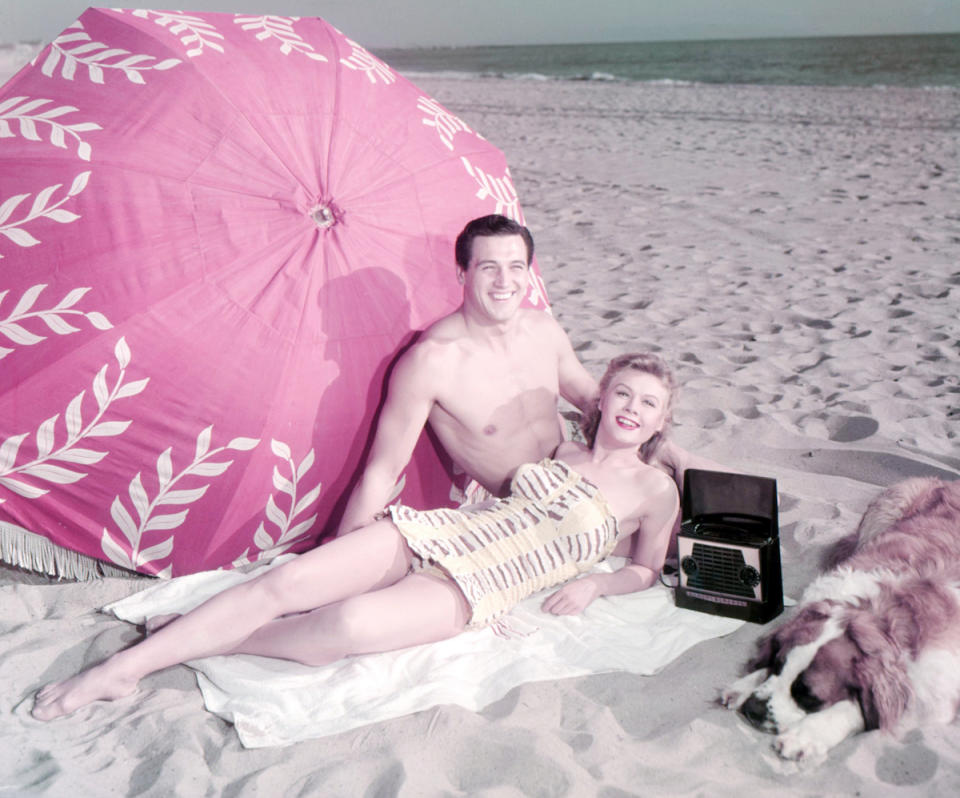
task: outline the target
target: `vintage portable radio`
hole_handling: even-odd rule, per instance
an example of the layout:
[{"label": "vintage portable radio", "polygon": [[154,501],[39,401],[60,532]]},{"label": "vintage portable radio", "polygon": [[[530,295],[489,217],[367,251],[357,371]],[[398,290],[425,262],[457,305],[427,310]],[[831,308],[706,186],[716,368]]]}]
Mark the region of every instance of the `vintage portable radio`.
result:
[{"label": "vintage portable radio", "polygon": [[678,536],[679,580],[676,589],[676,606],[765,624],[783,610],[782,574],[780,556],[777,489],[775,480],[763,477],[689,468],[685,473],[681,526]]}]

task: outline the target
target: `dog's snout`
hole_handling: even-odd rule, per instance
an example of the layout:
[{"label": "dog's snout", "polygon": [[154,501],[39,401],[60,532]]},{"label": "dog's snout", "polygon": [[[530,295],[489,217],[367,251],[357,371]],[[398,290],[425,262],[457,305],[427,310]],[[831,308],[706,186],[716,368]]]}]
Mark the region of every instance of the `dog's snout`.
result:
[{"label": "dog's snout", "polygon": [[751,694],[743,703],[739,709],[740,714],[749,722],[754,726],[762,729],[768,717],[768,699],[759,697],[755,694]]}]

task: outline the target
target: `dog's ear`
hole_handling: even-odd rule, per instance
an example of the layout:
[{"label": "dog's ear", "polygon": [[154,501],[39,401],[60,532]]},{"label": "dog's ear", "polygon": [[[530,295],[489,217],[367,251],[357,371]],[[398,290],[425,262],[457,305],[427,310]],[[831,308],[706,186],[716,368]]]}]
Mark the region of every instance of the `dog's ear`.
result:
[{"label": "dog's ear", "polygon": [[820,564],[822,570],[827,571],[835,569],[849,558],[856,550],[859,538],[858,532],[854,532],[842,538],[827,548],[826,552],[822,555]]},{"label": "dog's ear", "polygon": [[772,632],[757,640],[757,650],[754,656],[747,664],[747,671],[750,672],[763,669],[772,670],[780,645],[775,632]]},{"label": "dog's ear", "polygon": [[784,648],[788,651],[797,646],[806,644],[816,640],[831,612],[831,604],[826,601],[817,601],[803,607],[780,628],[759,639],[757,652],[747,665],[750,672],[765,668],[778,673],[777,657]]},{"label": "dog's ear", "polygon": [[782,662],[778,662],[782,650],[790,651],[793,647],[814,640],[826,616],[820,611],[819,604],[803,608],[783,625],[758,639],[756,643],[757,650],[754,656],[747,664],[748,672],[764,669],[779,673]]},{"label": "dog's ear", "polygon": [[852,661],[853,677],[865,723],[866,730],[877,729],[891,730],[904,713],[911,698],[909,679],[903,662],[902,651],[895,641],[881,630],[875,617],[868,613],[858,613],[850,622],[848,633],[862,653]]}]

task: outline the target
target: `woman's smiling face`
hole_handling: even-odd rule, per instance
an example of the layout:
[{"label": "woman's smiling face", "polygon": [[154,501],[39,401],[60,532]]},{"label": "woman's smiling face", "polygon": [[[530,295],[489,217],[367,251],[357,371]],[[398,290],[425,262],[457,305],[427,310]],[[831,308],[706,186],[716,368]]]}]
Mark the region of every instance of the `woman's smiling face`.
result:
[{"label": "woman's smiling face", "polygon": [[670,391],[657,376],[626,367],[615,375],[601,398],[600,406],[601,414],[600,427],[611,440],[639,447],[663,428],[668,415]]}]

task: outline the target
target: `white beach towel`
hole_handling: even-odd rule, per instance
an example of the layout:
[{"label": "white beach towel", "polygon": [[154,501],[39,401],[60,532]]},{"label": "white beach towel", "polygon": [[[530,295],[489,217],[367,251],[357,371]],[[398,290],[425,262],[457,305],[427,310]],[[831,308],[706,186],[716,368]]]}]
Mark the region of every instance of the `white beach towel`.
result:
[{"label": "white beach towel", "polygon": [[[652,675],[697,642],[731,633],[744,622],[675,608],[672,591],[659,585],[644,592],[596,600],[582,616],[551,616],[538,610],[545,594],[532,596],[508,614],[509,626],[525,634],[505,639],[489,628],[467,632],[449,640],[387,653],[348,658],[323,667],[310,667],[276,659],[244,655],[211,657],[191,662],[207,709],[234,724],[243,745],[250,748],[284,745],[337,733],[444,704],[455,704],[475,711],[493,703],[518,684],[620,670],[643,675]],[[102,608],[123,620],[142,624],[147,617],[189,610],[212,595],[255,574],[217,571],[194,574],[164,582]],[[622,564],[613,557],[598,568],[609,571]],[[264,567],[271,567],[295,555],[287,555]]]}]

